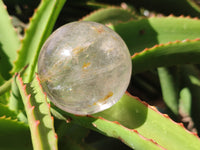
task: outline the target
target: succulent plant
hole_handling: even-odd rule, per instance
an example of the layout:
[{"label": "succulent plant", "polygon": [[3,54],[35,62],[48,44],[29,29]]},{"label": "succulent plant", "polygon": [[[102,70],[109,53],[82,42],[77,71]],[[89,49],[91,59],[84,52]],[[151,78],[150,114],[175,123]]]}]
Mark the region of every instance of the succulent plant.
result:
[{"label": "succulent plant", "polygon": [[[144,149],[195,150],[200,148],[200,141],[199,137],[200,129],[200,104],[199,100],[200,96],[200,72],[199,67],[200,59],[200,21],[198,18],[200,15],[200,9],[197,1],[166,1],[164,6],[159,0],[151,0],[151,3],[147,0],[135,2],[129,1],[126,3],[119,1],[115,3],[113,1],[85,0],[84,2],[76,1],[70,1],[65,4],[66,0],[42,0],[29,21],[28,25],[22,25],[26,28],[23,35],[16,31],[16,22],[12,23],[12,19],[9,14],[4,3],[8,4],[8,9],[14,3],[20,6],[32,7],[31,2],[26,1],[26,5],[19,1],[4,0],[0,2],[0,149],[16,149],[25,150],[34,149],[38,150],[75,149],[114,149]],[[72,114],[72,111],[66,112],[65,106],[61,109],[57,107],[55,102],[51,102],[51,97],[52,91],[45,88],[45,82],[52,82],[66,86],[66,80],[57,80],[56,70],[58,65],[52,60],[57,56],[53,55],[44,57],[53,64],[45,64],[52,68],[42,73],[40,72],[45,68],[40,66],[43,58],[42,53],[38,61],[40,50],[47,48],[43,45],[54,29],[59,28],[58,22],[64,22],[63,24],[79,20],[85,23],[91,23],[97,25],[105,24],[100,29],[96,29],[97,32],[101,32],[103,28],[124,40],[114,44],[118,48],[120,52],[126,49],[125,42],[129,51],[132,61],[132,78],[127,92],[124,92],[130,78],[130,59],[119,58],[117,62],[112,61],[115,65],[121,61],[123,63],[116,68],[116,73],[122,72],[125,67],[129,72],[121,79],[118,73],[115,78],[116,86],[122,80],[127,84],[122,88],[120,87],[117,93],[123,95],[119,101],[115,98],[116,104],[106,110],[98,112],[101,109],[96,108],[92,113],[84,113]],[[94,52],[90,59],[94,60],[86,62],[81,54],[79,57],[84,60],[79,63],[79,68],[86,72],[94,63],[101,62],[105,57],[101,52]],[[83,87],[76,93],[72,95],[74,100],[81,101],[77,97],[84,98],[85,94],[80,96],[79,91],[84,93],[90,81],[86,80]],[[96,100],[101,103],[114,95],[113,91],[107,90]],[[162,91],[162,100],[153,104],[151,96],[155,94],[160,96]],[[91,35],[84,31],[85,38],[82,44],[87,44],[91,38],[88,37]],[[102,91],[111,85],[108,83],[101,83],[100,87]],[[79,43],[75,40],[76,44],[74,53],[78,54],[83,51],[76,47]],[[50,43],[58,47],[63,45],[56,41],[58,37]],[[115,59],[115,55],[110,47],[110,56]],[[108,36],[101,39],[104,43],[108,42]],[[63,75],[66,70],[61,70],[60,78],[64,79]],[[189,15],[195,18],[180,16],[181,14]],[[97,59],[93,58],[95,53],[97,54]],[[76,84],[80,84],[82,77]],[[97,102],[91,100],[92,105]],[[104,65],[102,69],[108,69]],[[129,64],[127,68],[123,65]],[[160,107],[160,102],[164,107]],[[121,50],[118,45],[123,47]],[[180,8],[179,10],[172,8]],[[97,88],[93,88],[94,92]],[[175,15],[168,15],[171,13]],[[68,19],[66,22],[66,15]],[[89,103],[88,108],[91,107]],[[146,99],[147,96],[150,100]]]}]

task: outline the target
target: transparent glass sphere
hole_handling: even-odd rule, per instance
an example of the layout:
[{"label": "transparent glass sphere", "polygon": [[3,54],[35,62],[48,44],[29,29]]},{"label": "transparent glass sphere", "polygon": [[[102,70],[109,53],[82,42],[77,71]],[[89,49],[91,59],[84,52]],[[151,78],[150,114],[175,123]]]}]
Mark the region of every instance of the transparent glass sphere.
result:
[{"label": "transparent glass sphere", "polygon": [[65,25],[56,30],[47,40],[44,44],[41,50],[38,61],[38,73],[42,87],[48,98],[59,108],[70,113],[81,115],[92,114],[106,109],[112,106],[120,99],[127,89],[130,80],[132,69],[132,63],[130,54],[126,45],[119,35],[109,28],[101,24],[93,22],[83,21],[78,22],[73,22]]}]

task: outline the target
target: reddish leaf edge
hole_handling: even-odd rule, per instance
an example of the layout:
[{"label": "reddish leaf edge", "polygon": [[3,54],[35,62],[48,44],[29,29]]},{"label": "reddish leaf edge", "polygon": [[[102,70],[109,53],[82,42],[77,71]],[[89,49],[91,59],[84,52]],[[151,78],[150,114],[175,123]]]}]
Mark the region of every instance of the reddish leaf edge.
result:
[{"label": "reddish leaf edge", "polygon": [[[105,8],[101,8],[93,11],[85,16],[79,19],[79,21],[84,21],[84,19],[94,14],[95,13],[101,12],[102,10],[111,9],[120,9],[125,11],[133,15],[136,15],[137,18],[138,16],[132,11],[128,9],[125,9],[119,6],[112,5],[110,6]],[[129,19],[131,20],[125,21],[119,21],[116,23],[115,24],[125,23],[131,21],[135,19],[133,18]],[[111,23],[108,24],[111,25]],[[113,23],[112,25],[114,25]]]},{"label": "reddish leaf edge", "polygon": [[[12,24],[13,17],[9,15],[9,19],[11,24]],[[3,3],[4,8],[8,13],[8,9],[4,2]],[[17,34],[17,30],[13,25],[13,28],[15,32],[15,34]],[[18,38],[20,39],[19,35]]]},{"label": "reddish leaf edge", "polygon": [[[18,120],[19,119],[11,119],[13,118],[9,116],[8,118],[6,115],[2,115],[4,116],[0,116],[0,119],[10,120],[15,121],[20,123]],[[24,122],[20,122],[22,123]]]},{"label": "reddish leaf edge", "polygon": [[[171,119],[167,114],[163,114],[154,106],[149,105],[149,104],[144,101],[143,101],[139,98],[130,94],[131,93],[126,92],[127,95],[137,100],[150,109],[154,111],[160,115],[170,120],[172,123],[177,125],[184,129],[186,132],[194,136],[200,141],[200,137],[196,134],[198,133],[188,131],[184,126],[183,123],[178,123]],[[151,142],[162,149],[166,149],[160,145],[155,141],[152,139],[147,138],[140,134],[137,130],[133,129],[130,129],[122,125],[117,121],[110,121],[104,118],[99,116],[100,117],[96,117],[91,115],[86,115],[86,117],[94,118],[95,119],[99,119],[107,122],[116,124],[131,132],[133,132],[137,134],[143,139]],[[118,137],[118,139],[122,141],[122,142],[126,144],[126,143],[122,138]],[[92,123],[93,127],[97,128],[96,127],[98,126],[94,123]],[[81,117],[80,115],[79,117]]]},{"label": "reddish leaf edge", "polygon": [[[138,135],[140,135],[138,136],[144,140],[148,141],[154,144],[160,148],[164,150],[167,150],[165,148],[160,145],[155,141],[152,139],[147,138],[141,135],[138,131],[134,129],[130,129],[122,125],[117,121],[110,121],[104,118],[99,116],[100,117],[95,117],[91,115],[87,115],[87,117],[89,117],[102,120],[106,122],[117,124],[119,126],[125,129],[125,130],[129,130],[128,131],[136,133]],[[126,144],[126,142],[120,137],[118,137],[119,140]],[[94,123],[91,124],[96,128],[98,126]]]},{"label": "reddish leaf edge", "polygon": [[[160,14],[154,14],[148,17],[149,18],[156,18],[154,17],[159,18],[167,18],[171,17],[176,18],[184,18],[196,20],[200,20],[199,19],[198,17],[192,17],[189,15],[186,16],[182,15],[176,16],[173,14],[165,15],[161,14],[163,15],[161,17]],[[146,17],[144,16],[144,18],[148,18]]]},{"label": "reddish leaf edge", "polygon": [[29,110],[26,111],[31,111],[31,113],[33,116],[31,117],[35,119],[34,121],[36,126],[39,126],[40,122],[39,120],[36,120],[35,116],[34,118],[33,112],[35,108],[36,107],[32,105],[31,102],[31,94],[28,94],[26,90],[27,86],[28,85],[24,84],[22,79],[20,75],[21,74],[16,73],[16,75],[18,79],[19,80],[22,87],[25,95],[27,98],[27,102],[26,102],[29,109]]},{"label": "reddish leaf edge", "polygon": [[184,129],[184,130],[190,134],[195,136],[200,142],[200,138],[197,133],[193,132],[191,132],[185,128],[186,127],[182,124],[184,123],[178,123],[171,119],[168,115],[169,114],[164,114],[159,111],[155,106],[152,106],[147,103],[144,101],[143,101],[139,98],[130,94],[129,92],[126,92],[127,95],[137,100],[150,109],[154,111],[160,115],[168,119],[173,123],[178,125]]},{"label": "reddish leaf edge", "polygon": [[[33,111],[35,107],[36,106],[32,106],[30,96],[31,98],[31,94],[27,94],[26,89],[26,84],[23,83],[23,80],[21,76],[19,75],[21,74],[17,74],[17,78],[18,78],[20,82],[23,87],[23,89],[25,93],[28,98],[27,105],[28,103],[29,108]],[[44,93],[41,85],[40,80],[37,73],[36,72],[36,77],[37,81],[39,84],[40,89],[46,98],[47,98],[47,96],[45,92]],[[40,124],[40,120],[35,120],[35,124],[38,125]],[[47,102],[49,110],[50,113],[50,104]],[[55,117],[51,116],[53,122],[54,124],[54,118]],[[54,136],[57,138],[57,135]]]},{"label": "reddish leaf edge", "polygon": [[[136,14],[136,18],[137,19],[133,18],[125,22],[120,22],[122,21],[117,22],[120,24],[121,23],[125,23],[131,21],[140,21],[142,19],[158,18],[178,18],[176,19],[181,18],[183,18],[195,20],[200,20],[198,17],[192,17],[188,15],[186,16],[182,15],[178,16],[173,15],[175,14],[164,15],[160,16],[159,14],[154,14],[148,17],[144,16],[138,16],[136,13],[135,16]],[[128,10],[130,9],[125,9],[119,6],[113,6],[115,5],[107,7],[106,8],[102,8],[95,10],[92,12],[88,14],[80,19],[78,20],[81,21],[93,14],[108,8],[115,8],[122,9],[133,14],[134,14],[134,11]]]},{"label": "reddish leaf edge", "polygon": [[[30,29],[30,25],[28,25],[28,27],[24,29],[24,33],[26,33],[24,37],[21,39],[20,40],[20,48],[16,50],[17,54],[17,56],[15,60],[13,62],[14,65],[16,65],[11,69],[10,74],[16,73],[15,72],[15,71],[19,71],[20,69],[17,67],[16,66],[17,65],[16,62],[17,64],[19,57],[20,59],[20,54],[22,53],[21,49],[22,49],[24,41],[26,41],[27,36],[27,32],[28,33]],[[33,16],[29,18],[29,22],[32,20]],[[34,11],[34,13],[37,12],[37,8],[38,9],[37,7]],[[29,64],[25,64],[24,66],[29,66]],[[19,69],[16,69],[17,68]]]},{"label": "reddish leaf edge", "polygon": [[[33,125],[34,129],[33,130],[39,134],[39,129],[38,129],[40,124],[40,120],[37,120],[34,115],[34,113],[35,105],[34,107],[31,103],[31,94],[28,94],[26,90],[27,85],[25,84],[24,83],[22,78],[19,73],[16,73],[16,77],[18,78],[18,82],[19,81],[21,86],[22,86],[24,93],[27,98],[27,102],[26,103],[29,109],[25,111],[29,111],[25,113],[29,113],[31,114],[31,118],[35,119],[34,120],[34,127]],[[39,85],[41,91],[43,91],[41,86],[39,78],[37,74],[36,73],[36,77],[38,84],[39,82],[40,87]],[[55,117],[51,116],[52,122],[54,125],[54,118]],[[58,137],[56,133],[55,134],[54,136],[57,141],[58,139]],[[49,111],[50,113],[50,105],[48,105]],[[45,93],[43,92],[43,93],[45,96],[46,97],[47,97]],[[46,102],[48,103],[47,100]]]},{"label": "reddish leaf edge", "polygon": [[[17,30],[13,25],[13,31],[14,29],[15,33],[19,39],[20,43],[20,47],[22,46],[22,38],[21,40],[19,36],[18,35]],[[2,1],[3,2],[3,6],[6,11],[8,12],[8,9],[4,2]],[[9,15],[9,20],[12,25],[12,23],[13,17]],[[12,75],[13,74],[12,70],[14,68],[11,68],[11,70],[8,72]],[[18,58],[18,51],[17,49],[16,52],[17,54],[16,54]],[[20,48],[19,48],[19,49],[20,49]]]},{"label": "reddish leaf edge", "polygon": [[146,48],[140,52],[135,53],[130,57],[133,59],[138,56],[141,55],[146,52],[154,50],[156,48],[157,48],[161,47],[175,44],[179,43],[192,42],[200,41],[200,38],[199,38],[192,40],[188,39],[182,40],[183,41],[177,40],[172,42],[168,42],[164,44],[157,44],[150,48]]},{"label": "reddish leaf edge", "polygon": [[9,116],[9,117],[5,115],[3,116],[2,117],[1,115],[0,120],[8,120],[6,121],[10,120],[8,121],[19,123],[17,124],[22,125],[28,128],[26,129],[29,129],[29,126],[25,123],[21,121],[20,122],[17,118],[15,119],[11,119],[13,118]]},{"label": "reddish leaf edge", "polygon": [[[181,127],[187,132],[190,134],[195,136],[200,142],[200,138],[196,133],[188,131],[184,126],[183,123],[178,123],[172,120],[167,114],[163,114],[154,106],[149,105],[149,104],[137,97],[132,95],[128,92],[126,92],[127,95],[137,100],[144,105],[150,109],[154,111],[160,115],[170,120],[172,123],[177,125]],[[131,132],[133,132],[137,134],[143,139],[149,141],[163,149],[166,149],[164,148],[152,139],[147,138],[140,134],[137,130],[133,129],[130,129],[122,125],[117,121],[110,121],[102,117],[97,117],[90,115],[83,116],[77,115],[74,116],[81,117],[87,117],[97,119],[99,119],[107,122],[116,124]],[[22,77],[21,79],[20,74],[16,74],[21,84],[22,87],[23,85],[23,90],[27,91],[26,90],[26,86],[23,82]],[[36,73],[36,78],[39,83],[41,91],[42,91],[46,98],[46,96],[47,96],[45,92],[43,92],[42,87],[40,83],[40,80],[37,74]],[[31,110],[34,110],[34,107],[31,106],[30,100],[30,94],[28,95],[26,91],[26,96],[28,96],[29,98],[28,105],[30,105]],[[37,127],[40,123],[40,121],[39,120],[35,120],[35,124]],[[127,143],[124,140],[119,137],[117,138],[122,141],[123,143]],[[98,126],[94,123],[92,123],[93,127],[97,128],[95,127]],[[66,123],[72,122],[67,120],[66,119]],[[158,44],[162,46],[164,44]],[[50,103],[49,105],[49,110],[50,108]],[[56,134],[55,136],[57,138],[58,138]],[[173,42],[168,42],[171,43],[175,43]],[[54,117],[51,118],[54,120]],[[73,116],[72,119],[73,121]],[[200,40],[199,38],[198,40]],[[189,41],[191,41],[190,39]],[[193,39],[192,41],[194,41]]]}]

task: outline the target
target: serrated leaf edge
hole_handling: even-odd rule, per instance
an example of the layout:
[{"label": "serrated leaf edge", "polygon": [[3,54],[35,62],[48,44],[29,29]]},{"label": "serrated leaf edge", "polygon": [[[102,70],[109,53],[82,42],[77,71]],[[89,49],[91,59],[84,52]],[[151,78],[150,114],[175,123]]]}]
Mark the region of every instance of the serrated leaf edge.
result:
[{"label": "serrated leaf edge", "polygon": [[[44,149],[42,148],[44,143],[40,143],[43,141],[40,141],[38,137],[36,137],[36,135],[40,135],[39,130],[40,120],[37,120],[34,115],[34,113],[35,105],[34,107],[31,103],[31,94],[28,94],[26,91],[26,87],[27,85],[23,83],[23,81],[21,77],[20,78],[20,74],[18,74],[17,77],[18,81],[22,88],[26,97],[27,101],[25,102],[24,103],[27,115],[31,117],[28,117],[30,129],[32,133],[31,136],[32,136],[32,140],[34,148],[38,149],[38,150],[42,149],[40,150]],[[55,133],[54,137],[57,144],[57,140],[58,138],[56,134]],[[54,120],[52,116],[51,118],[52,122],[52,127],[54,123]],[[37,81],[40,83],[39,78],[36,76]],[[57,149],[56,147],[52,148],[51,146],[51,148],[56,150]],[[48,104],[49,113],[50,112],[50,108]],[[39,84],[40,86],[41,89],[41,84]],[[47,101],[46,102],[47,104]]]},{"label": "serrated leaf edge", "polygon": [[7,120],[11,120],[9,121],[15,122],[19,124],[21,124],[27,127],[28,129],[28,125],[26,123],[22,122],[17,119],[12,119],[12,117],[9,117],[5,115],[3,116],[2,117],[1,115],[0,120],[2,119]]},{"label": "serrated leaf edge", "polygon": [[147,103],[144,101],[143,101],[137,97],[134,96],[127,92],[125,93],[131,97],[133,97],[133,98],[138,100],[139,101],[144,105],[150,109],[154,111],[160,115],[170,120],[172,123],[177,125],[184,129],[184,130],[190,134],[195,136],[199,141],[200,143],[200,137],[196,134],[198,133],[191,132],[186,129],[183,124],[184,123],[178,123],[174,121],[166,114],[161,113],[155,106],[152,106]]},{"label": "serrated leaf edge", "polygon": [[189,42],[187,43],[192,42],[200,41],[200,38],[199,38],[192,40],[188,39],[182,40],[184,41],[177,40],[172,42],[168,42],[164,44],[157,44],[150,48],[146,48],[140,52],[134,53],[131,57],[132,59],[147,52],[155,50],[157,48],[171,45],[180,43],[184,43]]},{"label": "serrated leaf edge", "polygon": [[[128,131],[136,133],[138,136],[139,134],[139,137],[146,141],[148,141],[154,144],[160,148],[164,150],[166,149],[160,145],[155,141],[153,139],[149,139],[141,135],[138,131],[134,129],[130,129],[122,125],[117,121],[110,121],[102,117],[95,117],[91,115],[87,115],[87,117],[91,117],[97,119],[98,119],[111,123],[113,123],[125,129],[125,130],[129,130]],[[122,142],[128,144],[124,141],[126,140],[124,140],[120,137],[121,138],[117,138],[122,141]],[[91,124],[96,128],[98,126],[94,123]]]},{"label": "serrated leaf edge", "polygon": [[[132,14],[133,16],[134,12],[132,12],[128,9],[125,9],[121,7],[117,6],[113,6],[115,5],[107,7],[106,8],[102,8],[95,10],[92,12],[88,14],[80,19],[78,20],[80,21],[84,21],[85,18],[86,20],[86,18],[91,16],[92,15],[96,13],[98,13],[105,10],[110,9],[114,9],[112,10],[117,9],[122,10],[127,12],[128,13]],[[118,21],[118,22],[114,24],[113,23],[109,23],[106,25],[110,26],[108,25],[114,25],[120,23],[124,23],[134,20],[134,18],[129,19],[131,20],[125,21]]]},{"label": "serrated leaf edge", "polygon": [[[192,17],[188,15],[187,16],[181,15],[180,16],[176,16],[173,14],[166,15],[166,16],[164,15],[163,16],[159,16],[159,14],[155,14],[149,17],[148,18],[185,18],[185,19],[193,19],[193,20],[199,20],[199,18],[198,17]],[[147,18],[147,17],[146,18]]]}]

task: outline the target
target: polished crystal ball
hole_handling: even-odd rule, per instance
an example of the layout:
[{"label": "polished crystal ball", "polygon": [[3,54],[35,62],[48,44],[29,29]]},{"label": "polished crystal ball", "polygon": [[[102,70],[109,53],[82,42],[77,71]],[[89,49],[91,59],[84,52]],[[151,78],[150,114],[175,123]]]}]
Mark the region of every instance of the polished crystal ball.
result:
[{"label": "polished crystal ball", "polygon": [[73,22],[65,25],[56,30],[47,40],[44,44],[39,55],[38,66],[38,74],[43,89],[49,99],[59,108],[67,112],[79,115],[93,114],[106,109],[112,106],[120,99],[127,89],[130,80],[132,69],[132,63],[129,51],[126,45],[119,35],[111,29],[101,24],[93,22],[83,21]]}]

